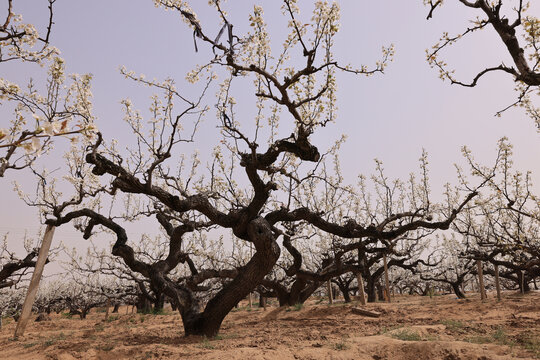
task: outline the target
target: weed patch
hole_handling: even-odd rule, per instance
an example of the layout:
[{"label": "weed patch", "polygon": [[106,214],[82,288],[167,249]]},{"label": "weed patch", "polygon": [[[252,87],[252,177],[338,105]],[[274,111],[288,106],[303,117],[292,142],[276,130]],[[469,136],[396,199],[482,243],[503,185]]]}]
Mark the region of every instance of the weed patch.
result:
[{"label": "weed patch", "polygon": [[208,338],[205,337],[201,343],[200,342],[200,347],[204,349],[211,350],[215,349],[215,346],[210,342]]},{"label": "weed patch", "polygon": [[410,329],[402,329],[402,330],[392,333],[392,337],[403,341],[421,341],[422,339],[420,335],[416,332]]},{"label": "weed patch", "polygon": [[292,306],[293,307],[288,307],[286,310],[287,312],[292,311],[299,311],[303,308],[304,304],[300,303],[298,303]]},{"label": "weed patch", "polygon": [[341,351],[349,349],[349,345],[344,342],[338,342],[340,343],[335,343],[333,347],[335,351],[336,350]]},{"label": "weed patch", "polygon": [[532,353],[535,357],[536,358],[540,359],[540,337],[532,335],[533,334],[523,334],[516,339],[517,343],[523,348]]},{"label": "weed patch", "polygon": [[74,315],[69,312],[64,312],[66,313],[62,313],[61,316],[64,318],[71,319],[73,316]]},{"label": "weed patch", "polygon": [[457,332],[465,328],[465,324],[462,322],[458,320],[457,320],[447,319],[449,320],[445,320],[441,321],[441,324],[445,326],[447,330],[448,330],[451,332]]},{"label": "weed patch", "polygon": [[108,322],[110,322],[115,321],[119,319],[119,316],[117,315],[113,316],[109,316],[106,320]]}]

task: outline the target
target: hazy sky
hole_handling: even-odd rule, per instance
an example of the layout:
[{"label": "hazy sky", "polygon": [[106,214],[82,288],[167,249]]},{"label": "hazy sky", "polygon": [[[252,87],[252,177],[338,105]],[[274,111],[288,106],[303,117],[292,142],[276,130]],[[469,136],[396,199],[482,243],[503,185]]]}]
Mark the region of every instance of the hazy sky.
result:
[{"label": "hazy sky", "polygon": [[[430,153],[430,167],[433,193],[441,193],[443,183],[455,181],[454,163],[461,161],[460,147],[467,144],[479,160],[489,162],[494,159],[497,140],[506,135],[515,146],[516,167],[540,175],[540,139],[533,122],[519,109],[512,109],[499,118],[494,117],[494,113],[514,101],[513,82],[508,76],[496,74],[485,77],[475,89],[464,88],[441,81],[436,70],[430,68],[426,61],[425,50],[436,43],[444,30],[454,34],[469,25],[468,20],[476,16],[475,12],[451,1],[430,20],[426,20],[427,10],[420,1],[374,0],[340,0],[342,27],[336,41],[335,56],[344,63],[372,65],[379,58],[381,46],[393,43],[396,49],[395,59],[384,74],[371,77],[339,76],[339,113],[337,122],[317,132],[313,142],[324,147],[344,133],[349,137],[341,152],[341,163],[350,182],[358,173],[370,174],[374,167],[373,158],[382,159],[390,176],[406,178],[411,171],[416,171],[422,147]],[[155,8],[151,0],[92,0],[58,0],[55,4],[55,22],[51,39],[52,44],[60,49],[69,73],[92,73],[95,114],[98,126],[106,137],[118,137],[122,145],[130,139],[122,122],[121,99],[129,96],[138,109],[148,108],[148,90],[124,79],[117,70],[121,64],[150,78],[173,77],[182,91],[185,75],[195,64],[207,62],[209,53],[201,42],[199,54],[194,51],[192,33],[181,20],[178,13]],[[443,53],[447,62],[457,70],[457,76],[466,80],[485,67],[511,62],[493,29],[489,28]],[[34,232],[40,227],[34,209],[27,208],[12,191],[11,180],[25,181],[24,174],[8,173],[1,181],[0,233],[10,232],[14,241],[28,229]],[[274,48],[286,37],[285,20],[281,14],[279,1],[256,1],[264,7]],[[43,31],[47,15],[46,0],[17,0],[14,5],[15,12],[22,14],[25,21],[37,24],[38,30]],[[8,64],[0,66],[0,76],[24,85],[31,78],[43,79],[44,70],[32,64]],[[229,0],[225,6],[238,33],[246,28],[253,1]],[[212,23],[216,16],[203,1],[191,1],[204,28],[216,34],[219,26]],[[203,151],[212,147],[218,136],[217,121],[210,116],[205,121],[204,134],[197,146]],[[82,241],[79,235],[68,229],[59,229],[55,238],[71,245]],[[239,107],[246,106],[246,116],[254,109],[247,97],[239,99]],[[9,114],[6,108],[0,108],[0,127],[5,127]],[[57,164],[62,154],[58,151],[42,161]],[[312,1],[299,1],[306,14],[311,11]],[[537,5],[531,9],[530,14],[540,16]]]}]

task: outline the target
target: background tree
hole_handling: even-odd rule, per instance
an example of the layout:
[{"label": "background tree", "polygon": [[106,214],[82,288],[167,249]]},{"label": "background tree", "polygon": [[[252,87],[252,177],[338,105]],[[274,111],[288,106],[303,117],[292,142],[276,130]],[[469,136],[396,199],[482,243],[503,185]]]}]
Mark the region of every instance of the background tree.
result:
[{"label": "background tree", "polygon": [[[26,281],[31,268],[35,266],[35,262],[39,249],[39,244],[36,238],[30,237],[25,235],[21,242],[24,249],[22,256],[8,246],[9,234],[5,234],[3,240],[0,244],[0,289],[16,285],[22,281]],[[51,249],[48,257],[47,262],[55,258],[58,253],[64,248],[61,244]]]},{"label": "background tree", "polygon": [[504,137],[499,143],[499,165],[493,169],[488,169],[475,161],[470,151],[465,149],[465,154],[473,176],[484,179],[490,178],[487,188],[476,201],[476,206],[463,213],[455,224],[455,229],[466,236],[465,249],[460,256],[490,263],[492,267],[487,267],[486,272],[494,275],[494,265],[501,266],[500,276],[513,281],[523,290],[529,290],[529,283],[540,275],[540,243],[538,239],[539,225],[539,204],[538,199],[532,191],[531,172],[524,173],[513,170],[512,147]]},{"label": "background tree", "polygon": [[442,242],[438,254],[439,260],[435,268],[422,269],[420,272],[420,278],[425,281],[437,282],[441,284],[446,284],[450,286],[452,290],[458,298],[462,299],[466,298],[464,287],[473,272],[476,265],[473,260],[462,255],[467,253],[466,240],[463,241],[457,238],[455,233],[451,233],[449,236],[443,235]]},{"label": "background tree", "polygon": [[26,289],[13,287],[14,288],[5,288],[0,291],[0,330],[2,327],[2,321],[4,317],[17,317],[21,310],[23,301],[26,294]]}]

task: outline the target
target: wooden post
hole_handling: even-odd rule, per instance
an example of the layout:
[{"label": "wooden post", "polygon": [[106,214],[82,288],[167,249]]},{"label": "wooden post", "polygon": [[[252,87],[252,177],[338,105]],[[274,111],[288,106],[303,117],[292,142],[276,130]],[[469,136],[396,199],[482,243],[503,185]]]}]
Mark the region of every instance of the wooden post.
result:
[{"label": "wooden post", "polygon": [[499,269],[498,265],[494,265],[495,269],[495,280],[497,296],[497,301],[501,301],[501,293],[500,284],[499,273]]},{"label": "wooden post", "polygon": [[36,263],[29,286],[28,290],[22,309],[21,314],[16,327],[14,337],[16,338],[23,335],[26,326],[30,316],[34,301],[36,296],[43,271],[48,255],[54,232],[55,227],[51,225],[47,225]]},{"label": "wooden post", "polygon": [[[249,295],[249,308],[252,309],[252,292],[250,292]],[[253,258],[253,252],[252,243],[250,243],[250,257]]]},{"label": "wooden post", "polygon": [[329,304],[333,304],[333,299],[332,288],[331,281],[329,280],[327,280],[327,290],[328,294]]},{"label": "wooden post", "polygon": [[390,298],[389,283],[388,269],[387,260],[386,254],[383,254],[384,271],[385,281],[385,297],[387,302],[391,302]]},{"label": "wooden post", "polygon": [[482,264],[481,260],[477,260],[477,268],[479,284],[479,290],[482,302],[483,301],[487,299],[487,298],[484,285],[483,272],[482,268]]},{"label": "wooden post", "polygon": [[105,321],[108,320],[109,314],[110,303],[110,299],[107,299],[106,306]]},{"label": "wooden post", "polygon": [[521,287],[520,285],[521,294],[524,294],[525,293],[524,286],[524,271],[522,270],[520,270],[520,281]]},{"label": "wooden post", "polygon": [[360,301],[362,305],[366,305],[366,300],[364,290],[364,285],[362,275],[363,274],[359,273],[357,275],[358,288],[358,293],[360,297]]}]

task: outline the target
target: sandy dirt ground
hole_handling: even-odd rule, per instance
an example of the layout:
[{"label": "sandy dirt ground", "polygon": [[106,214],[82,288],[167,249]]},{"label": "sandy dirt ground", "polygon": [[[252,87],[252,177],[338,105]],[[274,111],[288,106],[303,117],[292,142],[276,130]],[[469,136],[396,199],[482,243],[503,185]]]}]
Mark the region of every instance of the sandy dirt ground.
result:
[{"label": "sandy dirt ground", "polygon": [[271,305],[265,310],[254,307],[250,309],[243,303],[225,319],[220,333],[216,338],[184,337],[180,316],[170,310],[161,315],[126,314],[126,307],[121,308],[118,314],[111,314],[106,322],[103,310],[94,310],[84,321],[76,317],[68,318],[66,314],[53,314],[50,321],[28,323],[26,334],[17,340],[13,339],[15,325],[12,319],[4,319],[4,326],[0,331],[0,359],[56,359],[60,360],[81,359],[277,359],[368,359],[372,360],[395,359],[443,359],[447,360],[470,359],[492,360],[501,359],[540,359],[540,292],[525,295],[506,293],[502,302],[497,302],[491,293],[486,303],[473,296],[466,300],[458,300],[452,295],[428,297],[397,297],[390,303],[373,303],[361,308],[383,313],[378,319],[355,315],[350,308],[359,307],[358,303],[328,305],[325,300],[311,301],[301,307],[279,308]]}]

